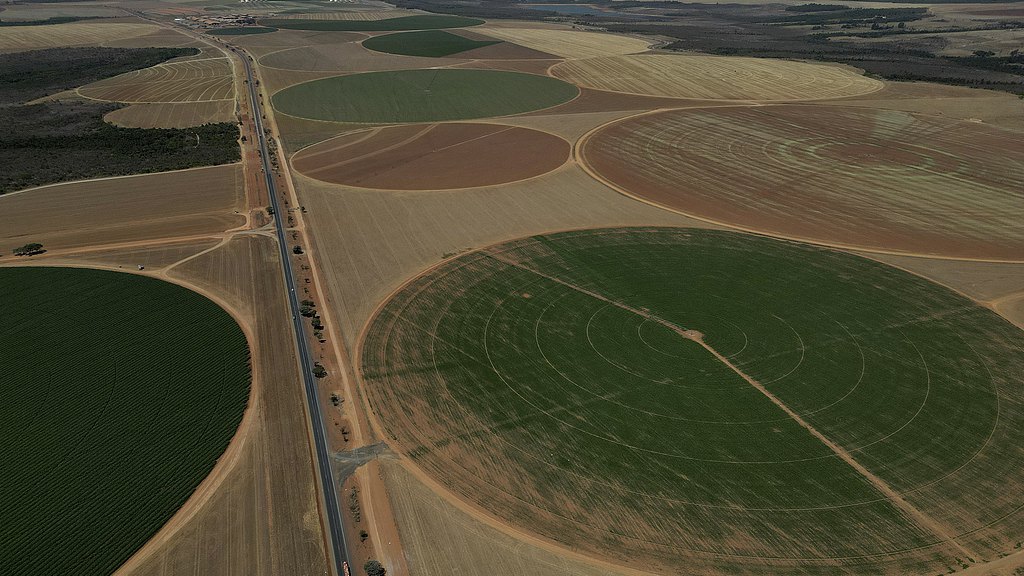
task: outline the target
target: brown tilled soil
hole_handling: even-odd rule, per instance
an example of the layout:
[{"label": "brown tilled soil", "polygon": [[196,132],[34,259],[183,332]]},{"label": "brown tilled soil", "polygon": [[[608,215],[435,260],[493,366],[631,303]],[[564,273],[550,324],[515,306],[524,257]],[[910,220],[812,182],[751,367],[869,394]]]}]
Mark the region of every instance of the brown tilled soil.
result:
[{"label": "brown tilled soil", "polygon": [[635,117],[603,128],[584,141],[579,155],[596,176],[628,194],[680,212],[753,231],[844,246],[927,255],[1019,260],[1024,254],[1024,233],[1019,224],[1024,215],[1019,175],[1024,158],[1018,134],[975,123],[951,121],[899,112],[834,107],[790,105],[765,107],[737,107],[674,111]]},{"label": "brown tilled soil", "polygon": [[216,234],[245,224],[241,166],[237,164],[157,174],[103,179],[54,185],[0,196],[0,254],[9,254],[11,249],[29,242],[40,242],[50,251],[134,241],[141,239],[151,240]]},{"label": "brown tilled soil", "polygon": [[[491,59],[481,58],[479,59],[460,63],[449,66],[452,68],[467,68],[501,70],[506,70],[541,75],[546,75],[549,67],[554,64],[562,61],[560,60],[522,59],[515,60],[509,59]],[[456,55],[457,57],[477,51],[471,51]]]},{"label": "brown tilled soil", "polygon": [[[462,59],[468,58],[479,59],[520,59],[561,60],[557,56],[508,42],[503,42],[496,44],[458,53],[456,57]],[[488,40],[491,38],[481,35],[472,35],[465,32],[461,35],[480,40]]]},{"label": "brown tilled soil", "polygon": [[450,124],[412,125],[381,128],[346,135],[326,141],[301,151],[293,157],[292,164],[295,169],[310,177],[329,182],[366,188],[400,190],[429,190],[478,187],[526,179],[555,169],[567,160],[570,150],[569,143],[559,137],[535,130],[492,124]]},{"label": "brown tilled soil", "polygon": [[625,94],[585,88],[580,88],[580,95],[574,100],[546,110],[534,112],[526,115],[571,114],[589,112],[599,112],[623,110],[652,110],[662,108],[674,108],[686,106],[692,106],[703,102],[713,106],[716,101],[704,101]]}]

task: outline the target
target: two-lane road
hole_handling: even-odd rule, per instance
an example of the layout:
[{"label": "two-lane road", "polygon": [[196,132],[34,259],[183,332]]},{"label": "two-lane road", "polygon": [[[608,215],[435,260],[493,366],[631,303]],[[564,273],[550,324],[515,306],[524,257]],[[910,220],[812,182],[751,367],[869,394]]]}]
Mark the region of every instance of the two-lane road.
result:
[{"label": "two-lane road", "polygon": [[347,563],[349,557],[338,499],[338,489],[333,475],[324,422],[318,398],[317,381],[312,371],[313,364],[304,330],[286,235],[286,213],[279,205],[274,178],[269,159],[269,152],[265,136],[255,77],[247,52],[236,49],[244,64],[252,112],[260,148],[262,166],[275,219],[281,261],[288,293],[298,354],[307,400],[317,463],[324,500],[324,510],[334,563],[334,574],[343,575],[342,564]]}]

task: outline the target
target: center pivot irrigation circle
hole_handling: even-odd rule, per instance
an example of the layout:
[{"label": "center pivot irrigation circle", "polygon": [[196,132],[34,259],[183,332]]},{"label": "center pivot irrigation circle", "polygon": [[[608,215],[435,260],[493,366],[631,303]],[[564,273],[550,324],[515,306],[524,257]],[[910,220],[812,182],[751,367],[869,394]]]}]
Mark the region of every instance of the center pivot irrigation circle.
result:
[{"label": "center pivot irrigation circle", "polygon": [[[1015,377],[1024,366],[1024,339],[1018,329],[967,299],[907,273],[845,253],[728,232],[647,228],[582,231],[527,238],[465,254],[415,278],[384,305],[364,333],[360,373],[375,414],[397,448],[454,492],[515,525],[586,551],[634,559],[671,573],[687,567],[713,572],[772,562],[822,565],[864,556],[881,565],[921,554],[923,563],[938,561],[946,549],[938,533],[968,534],[984,525],[1008,540],[1024,535],[1024,519],[1013,513],[996,520],[971,499],[1019,486],[1024,474],[999,462],[1024,457],[1024,414],[999,408],[1022,398]],[[904,500],[922,512],[908,517]]]},{"label": "center pivot irrigation circle", "polygon": [[1024,193],[1020,182],[1024,169],[1024,152],[1017,134],[985,125],[887,110],[789,104],[770,106],[673,110],[634,117],[604,126],[580,144],[580,157],[591,172],[620,191],[693,216],[777,236],[861,248],[972,258],[1020,260],[1024,250]]},{"label": "center pivot irrigation circle", "polygon": [[445,121],[505,116],[552,107],[575,98],[580,93],[576,86],[551,77],[509,71],[441,68],[364,73],[332,77],[303,83],[285,89],[272,96],[275,108],[288,115],[317,120],[358,123],[392,123]]}]

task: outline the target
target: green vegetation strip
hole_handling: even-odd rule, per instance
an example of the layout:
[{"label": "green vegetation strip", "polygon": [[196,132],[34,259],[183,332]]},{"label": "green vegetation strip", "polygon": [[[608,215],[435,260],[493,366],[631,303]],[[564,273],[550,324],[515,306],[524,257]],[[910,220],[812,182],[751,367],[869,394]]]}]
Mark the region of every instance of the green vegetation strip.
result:
[{"label": "green vegetation strip", "polygon": [[[1020,403],[1019,375],[1024,368],[1024,334],[994,313],[948,290],[901,271],[845,253],[733,233],[676,229],[616,229],[547,235],[509,243],[461,256],[418,278],[386,304],[367,331],[361,366],[371,401],[389,434],[422,466],[464,496],[525,527],[561,541],[624,537],[629,542],[739,556],[818,559],[859,556],[913,549],[936,541],[929,529],[913,524],[861,475],[729,367],[674,328],[699,331],[707,343],[927,514],[959,520],[950,530],[958,533],[988,524],[987,514],[971,498],[1016,493],[1024,479],[1020,467],[1004,465],[1024,459],[1024,415]],[[1024,519],[1015,517],[994,528],[1011,541],[1024,535]],[[1014,509],[1019,499],[1001,498],[991,509]],[[578,536],[579,527],[591,526],[600,535]]]},{"label": "green vegetation strip", "polygon": [[0,268],[0,291],[3,295],[3,311],[0,317],[0,387],[3,397],[0,407],[0,457],[5,475],[0,487],[0,566],[9,574],[110,574],[147,541],[181,506],[212,469],[238,427],[248,399],[250,383],[249,352],[244,335],[230,315],[209,300],[184,288],[153,279],[111,272],[57,268]]},{"label": "green vegetation strip", "polygon": [[294,116],[327,121],[367,123],[416,122],[467,119],[510,115],[549,107],[568,101],[578,95],[578,89],[573,85],[550,77],[503,71],[448,69],[429,69],[357,74],[316,80],[288,88],[274,95],[272,104],[280,111]]},{"label": "green vegetation strip", "polygon": [[501,41],[481,41],[473,40],[448,32],[429,30],[385,35],[373,37],[364,41],[363,46],[369,49],[386,53],[415,56],[434,57],[443,57],[499,43]]},{"label": "green vegetation strip", "polygon": [[427,30],[468,27],[483,24],[484,20],[456,16],[438,15],[423,15],[421,16],[410,16],[380,20],[329,20],[307,19],[263,19],[258,22],[262,25],[275,28],[322,31],[382,31]]},{"label": "green vegetation strip", "polygon": [[236,27],[232,28],[221,28],[208,30],[209,34],[221,36],[249,35],[254,34],[260,34],[273,32],[277,30],[276,28],[264,27]]}]

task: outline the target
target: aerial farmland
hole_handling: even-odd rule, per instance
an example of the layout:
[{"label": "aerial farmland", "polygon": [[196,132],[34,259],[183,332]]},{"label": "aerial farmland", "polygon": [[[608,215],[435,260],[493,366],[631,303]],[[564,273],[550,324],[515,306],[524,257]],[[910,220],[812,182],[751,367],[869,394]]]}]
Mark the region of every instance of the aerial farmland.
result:
[{"label": "aerial farmland", "polygon": [[341,576],[928,575],[1018,576],[1024,572],[1024,95],[1024,10],[1015,3],[765,3],[609,2],[546,4],[441,0],[11,2],[0,9],[0,225],[1,347],[5,481],[0,493],[0,574]]}]

